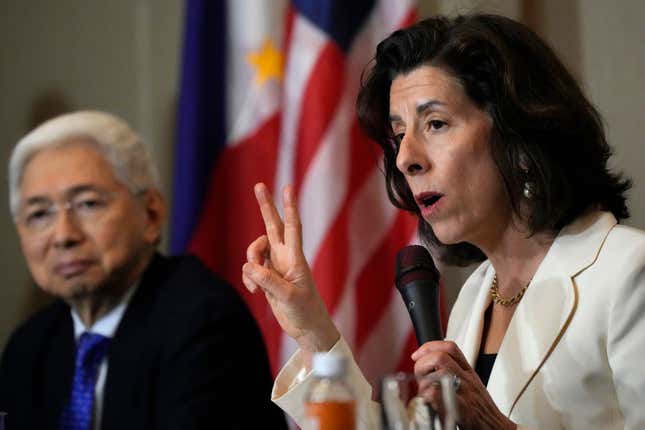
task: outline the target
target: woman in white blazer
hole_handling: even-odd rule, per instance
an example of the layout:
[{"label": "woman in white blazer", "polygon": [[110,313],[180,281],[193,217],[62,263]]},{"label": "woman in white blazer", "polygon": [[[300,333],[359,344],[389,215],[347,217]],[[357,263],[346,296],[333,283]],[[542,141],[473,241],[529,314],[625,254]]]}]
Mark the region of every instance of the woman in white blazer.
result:
[{"label": "woman in white blazer", "polygon": [[[362,129],[383,148],[387,190],[394,205],[418,215],[420,233],[437,259],[456,264],[484,261],[463,287],[450,315],[446,341],[426,342],[412,356],[422,395],[440,414],[443,408],[436,384],[438,376],[449,373],[460,379],[457,395],[460,429],[645,429],[645,315],[645,233],[616,224],[628,216],[625,194],[631,183],[606,167],[611,152],[598,114],[556,55],[531,30],[509,19],[492,15],[470,15],[453,18],[432,18],[395,33],[381,42],[359,93],[357,108]],[[243,282],[251,290],[263,289],[282,328],[297,341],[300,348],[277,377],[272,398],[298,422],[303,423],[303,398],[310,382],[309,365],[313,352],[334,350],[352,357],[317,293],[301,247],[301,229],[292,188],[284,191],[284,222],[280,217],[265,186],[258,184],[255,191],[268,232],[248,247],[248,261],[243,268]],[[360,427],[378,429],[378,416],[369,385],[354,362],[349,375],[358,397]]]}]

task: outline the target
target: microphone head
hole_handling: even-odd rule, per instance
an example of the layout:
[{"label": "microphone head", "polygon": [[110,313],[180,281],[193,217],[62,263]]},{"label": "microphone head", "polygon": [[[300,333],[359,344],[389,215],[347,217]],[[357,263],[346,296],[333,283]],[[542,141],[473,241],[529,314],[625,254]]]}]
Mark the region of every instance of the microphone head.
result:
[{"label": "microphone head", "polygon": [[395,277],[395,284],[398,289],[412,281],[421,280],[431,280],[437,282],[439,281],[439,273],[429,253],[425,247],[418,245],[410,245],[400,249],[396,256]]}]

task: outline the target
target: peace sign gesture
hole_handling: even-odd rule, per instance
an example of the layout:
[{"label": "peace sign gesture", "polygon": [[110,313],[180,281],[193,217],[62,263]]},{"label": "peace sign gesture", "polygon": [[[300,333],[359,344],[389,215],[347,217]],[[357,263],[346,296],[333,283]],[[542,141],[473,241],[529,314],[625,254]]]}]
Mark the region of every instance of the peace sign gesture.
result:
[{"label": "peace sign gesture", "polygon": [[247,249],[247,262],[243,267],[242,279],[248,290],[254,292],[259,288],[263,291],[277,320],[284,331],[297,342],[305,356],[305,363],[309,363],[311,355],[318,351],[328,351],[338,340],[340,336],[315,286],[311,271],[302,251],[302,229],[293,187],[288,186],[283,190],[284,213],[284,223],[277,210],[271,195],[264,184],[257,183],[254,190],[265,225],[266,233],[251,243]]}]

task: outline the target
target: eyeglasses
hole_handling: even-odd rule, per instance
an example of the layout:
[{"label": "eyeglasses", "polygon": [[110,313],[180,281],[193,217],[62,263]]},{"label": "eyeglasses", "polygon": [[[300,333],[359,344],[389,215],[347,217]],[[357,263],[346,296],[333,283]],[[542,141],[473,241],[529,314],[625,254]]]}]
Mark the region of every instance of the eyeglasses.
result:
[{"label": "eyeglasses", "polygon": [[100,220],[107,211],[115,198],[115,193],[91,191],[84,191],[67,200],[60,202],[55,202],[45,198],[36,200],[35,202],[29,203],[21,209],[18,215],[18,222],[22,225],[29,231],[33,233],[43,233],[49,231],[56,223],[62,210],[66,211],[73,220],[84,225],[90,225]]}]

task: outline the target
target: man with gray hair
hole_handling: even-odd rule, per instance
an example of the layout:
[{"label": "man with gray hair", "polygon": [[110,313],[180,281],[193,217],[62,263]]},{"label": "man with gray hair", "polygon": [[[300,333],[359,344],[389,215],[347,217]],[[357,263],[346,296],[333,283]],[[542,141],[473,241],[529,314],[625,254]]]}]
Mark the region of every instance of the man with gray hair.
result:
[{"label": "man with gray hair", "polygon": [[33,317],[13,332],[0,362],[0,411],[8,412],[7,421],[9,429],[145,429],[158,428],[191,429],[214,428],[233,429],[286,428],[283,415],[270,401],[271,377],[262,337],[250,313],[234,290],[209,272],[195,257],[165,258],[156,252],[167,207],[159,189],[157,172],[146,147],[136,133],[121,119],[103,112],[85,111],[63,115],[42,124],[18,142],[10,158],[10,205],[23,252],[33,278],[41,289],[61,299]]}]

